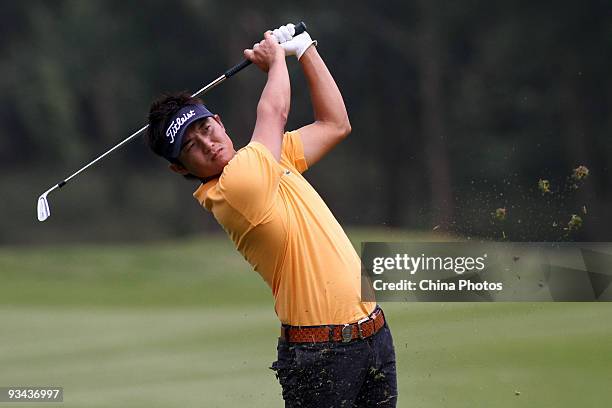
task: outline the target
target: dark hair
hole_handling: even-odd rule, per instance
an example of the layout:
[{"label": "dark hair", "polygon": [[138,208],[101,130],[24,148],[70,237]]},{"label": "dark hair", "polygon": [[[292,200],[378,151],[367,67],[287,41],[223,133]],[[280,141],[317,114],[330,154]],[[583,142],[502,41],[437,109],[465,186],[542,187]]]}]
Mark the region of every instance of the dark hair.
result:
[{"label": "dark hair", "polygon": [[[187,105],[203,104],[202,99],[192,97],[187,91],[177,92],[178,93],[163,94],[151,104],[148,117],[149,123],[149,127],[146,134],[146,141],[150,149],[156,154],[163,157],[162,152],[165,135],[165,130],[173,116],[182,108]],[[181,163],[177,160],[171,162]]]},{"label": "dark hair", "polygon": [[[154,153],[162,157],[163,142],[165,137],[165,130],[173,116],[182,108],[187,105],[204,104],[200,98],[195,98],[185,91],[175,93],[169,93],[163,94],[159,97],[151,104],[148,117],[149,121],[149,126],[145,138],[148,146]],[[183,176],[190,180],[199,178],[191,174],[187,174]],[[178,159],[168,159],[171,163],[183,165]]]}]

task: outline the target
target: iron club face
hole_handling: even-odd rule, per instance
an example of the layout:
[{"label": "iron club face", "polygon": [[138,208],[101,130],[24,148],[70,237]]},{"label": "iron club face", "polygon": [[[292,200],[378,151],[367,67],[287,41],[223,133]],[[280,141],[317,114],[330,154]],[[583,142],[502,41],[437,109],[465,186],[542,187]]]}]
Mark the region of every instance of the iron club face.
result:
[{"label": "iron club face", "polygon": [[45,221],[50,215],[50,211],[48,203],[46,196],[46,192],[45,194],[41,195],[38,200],[37,210],[38,218],[39,221]]},{"label": "iron club face", "polygon": [[37,203],[37,212],[38,220],[42,222],[43,221],[50,217],[50,210],[47,198],[47,195],[52,191],[59,187],[59,185],[55,185],[40,196]]}]

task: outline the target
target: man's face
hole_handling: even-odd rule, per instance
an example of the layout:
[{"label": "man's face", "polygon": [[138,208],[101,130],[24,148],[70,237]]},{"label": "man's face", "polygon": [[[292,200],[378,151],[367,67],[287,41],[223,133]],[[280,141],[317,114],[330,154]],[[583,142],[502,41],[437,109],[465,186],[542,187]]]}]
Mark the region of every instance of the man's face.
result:
[{"label": "man's face", "polygon": [[178,159],[182,165],[172,165],[174,171],[184,174],[191,174],[200,178],[206,178],[219,174],[235,154],[232,141],[227,134],[223,125],[218,115],[193,122],[186,131],[182,143],[182,147]]}]

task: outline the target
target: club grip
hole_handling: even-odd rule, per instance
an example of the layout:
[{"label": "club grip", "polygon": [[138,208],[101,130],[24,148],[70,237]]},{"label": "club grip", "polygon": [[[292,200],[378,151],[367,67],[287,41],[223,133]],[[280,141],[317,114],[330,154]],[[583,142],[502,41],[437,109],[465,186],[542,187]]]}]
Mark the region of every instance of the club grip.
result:
[{"label": "club grip", "polygon": [[241,62],[237,64],[229,69],[224,73],[225,77],[228,78],[239,72],[241,70],[253,63],[249,60],[246,59]]},{"label": "club grip", "polygon": [[[224,77],[228,78],[234,75],[251,64],[251,61],[246,59],[232,67],[226,71],[225,70]],[[295,31],[294,36],[296,36],[306,31],[307,28],[305,22],[301,22],[294,26]]]},{"label": "club grip", "polygon": [[307,28],[306,24],[302,21],[303,22],[298,23],[294,28],[295,31],[294,36],[296,36],[306,31],[307,29]]}]

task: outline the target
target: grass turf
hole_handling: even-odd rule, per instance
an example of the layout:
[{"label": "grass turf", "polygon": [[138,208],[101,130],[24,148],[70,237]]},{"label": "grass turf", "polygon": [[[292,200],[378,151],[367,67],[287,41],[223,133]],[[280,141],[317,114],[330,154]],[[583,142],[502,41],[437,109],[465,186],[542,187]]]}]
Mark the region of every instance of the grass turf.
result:
[{"label": "grass turf", "polygon": [[[274,359],[278,323],[274,314],[269,290],[222,235],[163,243],[136,245],[81,245],[0,249],[0,385],[55,385],[64,387],[64,407],[172,407],[283,406],[279,387],[269,366]],[[400,407],[585,407],[606,405],[612,380],[612,304],[591,303],[384,303],[393,333],[397,352]],[[425,235],[370,230],[350,234],[356,244],[362,240],[432,239]],[[5,406],[25,407],[29,404],[1,404]]]}]

